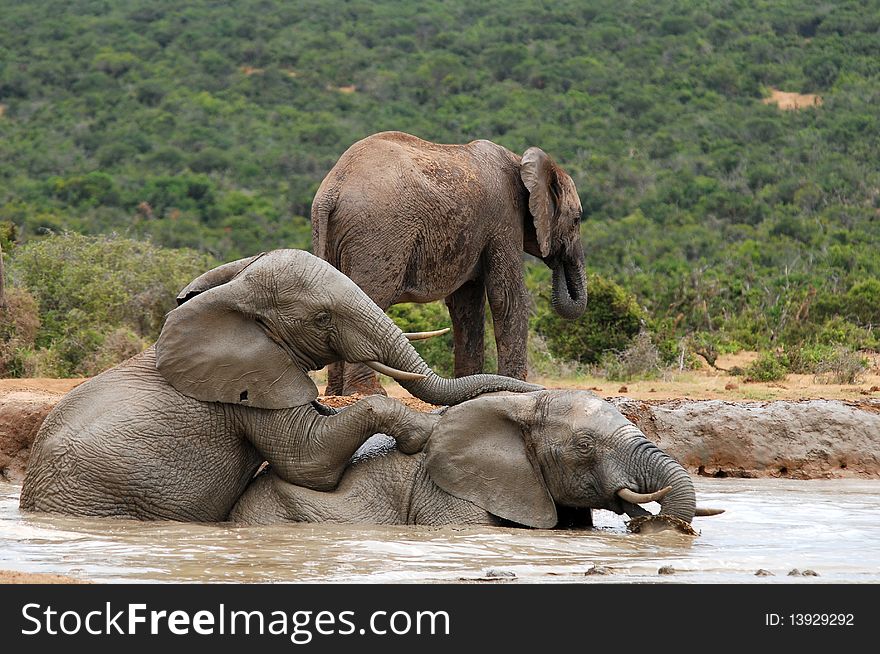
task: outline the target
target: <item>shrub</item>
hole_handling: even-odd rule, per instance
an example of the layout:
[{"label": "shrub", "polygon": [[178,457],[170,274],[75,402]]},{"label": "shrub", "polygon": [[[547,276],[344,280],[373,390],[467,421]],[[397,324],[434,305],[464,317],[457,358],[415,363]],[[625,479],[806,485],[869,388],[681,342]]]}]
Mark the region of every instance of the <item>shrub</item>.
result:
[{"label": "shrub", "polygon": [[149,346],[149,341],[134,333],[129,327],[124,326],[113,328],[107,334],[102,334],[98,345],[92,349],[84,356],[80,369],[82,374],[90,376],[97,374],[139,353]]},{"label": "shrub", "polygon": [[861,326],[880,326],[880,279],[868,278],[854,284],[846,294],[846,303],[850,313]]},{"label": "shrub", "polygon": [[63,361],[59,352],[52,348],[48,348],[30,352],[25,360],[24,376],[29,377],[38,377],[61,378],[68,376],[68,367],[65,361]]},{"label": "shrub", "polygon": [[867,358],[845,346],[835,346],[831,352],[816,365],[814,380],[818,383],[827,384],[851,384],[858,383],[863,377],[864,373],[868,367],[868,362]]},{"label": "shrub", "polygon": [[26,372],[27,360],[32,353],[36,336],[40,326],[40,322],[37,302],[30,293],[23,289],[13,287],[6,290],[5,305],[0,307],[0,377],[20,377]]},{"label": "shrub", "polygon": [[820,344],[814,344],[793,348],[786,351],[789,372],[797,374],[815,374],[819,365],[830,357],[835,349],[832,346]]},{"label": "shrub", "polygon": [[[126,358],[157,337],[167,312],[174,307],[176,293],[191,280],[215,264],[208,256],[191,251],[160,248],[151,244],[113,236],[90,237],[69,233],[51,236],[19,246],[10,259],[10,272],[15,283],[33,295],[39,308],[40,324],[34,339],[34,348],[40,351],[31,363],[32,371],[42,371],[56,376],[91,375]],[[30,374],[20,366],[12,374]]]},{"label": "shrub", "polygon": [[577,320],[566,320],[553,311],[548,301],[540,302],[532,323],[533,329],[544,338],[551,353],[560,360],[574,361],[583,364],[597,363],[606,351],[622,351],[639,332],[644,324],[645,314],[632,294],[614,282],[592,273],[587,279],[588,302],[585,313]]},{"label": "shrub", "polygon": [[749,382],[761,382],[782,381],[787,375],[788,371],[787,364],[788,366],[787,358],[783,355],[771,352],[762,352],[757,359],[747,366],[744,370],[745,376],[744,381]]},{"label": "shrub", "polygon": [[530,333],[527,348],[528,367],[530,374],[536,374],[541,376],[557,378],[573,377],[581,372],[579,364],[573,361],[562,360],[553,355],[543,337],[536,333]]},{"label": "shrub", "polygon": [[629,381],[636,378],[648,379],[656,377],[661,367],[661,357],[660,352],[647,332],[643,331],[634,337],[630,345],[621,352],[606,352],[600,362],[598,371],[601,375],[612,381]]}]

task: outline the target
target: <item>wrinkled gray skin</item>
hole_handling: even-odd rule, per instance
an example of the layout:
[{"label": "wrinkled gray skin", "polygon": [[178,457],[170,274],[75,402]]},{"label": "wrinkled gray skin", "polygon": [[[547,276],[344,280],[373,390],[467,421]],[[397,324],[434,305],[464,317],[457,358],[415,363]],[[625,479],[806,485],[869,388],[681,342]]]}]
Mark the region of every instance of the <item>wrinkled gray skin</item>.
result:
[{"label": "wrinkled gray skin", "polygon": [[403,382],[412,392],[430,402],[455,404],[486,391],[499,389],[532,390],[536,387],[517,380],[487,375],[447,381],[433,374],[392,321],[344,275],[313,255],[299,250],[280,250],[227,264],[200,276],[180,293],[178,307],[169,313],[157,343],[137,356],[85,382],[66,395],[48,415],[36,437],[21,495],[21,509],[72,514],[194,521],[223,521],[263,461],[268,461],[280,480],[315,489],[334,488],[353,451],[376,431],[395,435],[403,452],[420,450],[438,417],[411,411],[399,402],[382,396],[369,397],[336,414],[316,402],[317,390],[307,373],[335,360],[378,361],[398,370],[424,373],[425,379]]},{"label": "wrinkled gray skin", "polygon": [[[552,306],[562,317],[577,318],[585,310],[587,298],[579,227],[582,208],[573,180],[539,148],[528,148],[522,157],[490,141],[480,140],[460,145],[438,145],[401,132],[381,132],[355,143],[341,157],[322,182],[312,204],[313,251],[350,277],[384,310],[395,303],[446,300],[453,327],[456,377],[482,372],[485,300],[488,296],[497,346],[499,374],[525,380],[529,303],[522,270],[522,251],[542,259],[553,271]],[[364,367],[338,364],[330,367],[327,394],[382,392],[371,370]]]},{"label": "wrinkled gray skin", "polygon": [[497,394],[477,398],[444,411],[423,452],[410,457],[392,448],[359,457],[346,471],[335,491],[317,492],[287,483],[270,471],[254,480],[229,516],[232,521],[261,524],[286,521],[440,525],[445,524],[502,524],[506,521],[537,528],[552,528],[560,522],[561,515],[574,509],[605,509],[634,516],[648,515],[643,507],[622,500],[616,493],[623,488],[647,494],[671,485],[672,489],[661,501],[660,514],[690,523],[695,513],[695,491],[688,471],[651,442],[611,404],[586,391],[547,391],[520,394]]}]

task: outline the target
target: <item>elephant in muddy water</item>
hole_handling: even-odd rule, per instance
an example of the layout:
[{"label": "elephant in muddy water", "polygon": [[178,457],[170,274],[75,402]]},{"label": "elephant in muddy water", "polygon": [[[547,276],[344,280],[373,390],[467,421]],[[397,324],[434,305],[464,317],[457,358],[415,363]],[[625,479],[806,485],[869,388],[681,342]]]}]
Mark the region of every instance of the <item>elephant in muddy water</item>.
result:
[{"label": "elephant in muddy water", "polygon": [[[343,154],[324,179],[311,205],[313,252],[346,274],[384,310],[395,303],[445,300],[452,320],[456,377],[483,372],[484,312],[487,297],[494,324],[499,374],[525,379],[527,374],[527,346],[529,301],[522,270],[522,251],[541,259],[553,272],[551,302],[555,311],[565,318],[577,318],[584,312],[587,300],[583,249],[580,237],[581,204],[573,179],[540,148],[531,147],[521,156],[487,140],[448,145],[435,144],[401,132],[380,132],[355,143]],[[334,395],[381,391],[371,370],[363,366],[331,365],[326,393]]]},{"label": "elephant in muddy water", "polygon": [[[720,511],[697,508],[692,478],[682,466],[651,442],[611,404],[587,391],[544,391],[519,394],[490,394],[444,410],[423,451],[411,457],[400,452],[389,442],[373,440],[356,456],[333,492],[318,492],[286,482],[271,470],[254,479],[230,514],[230,520],[251,525],[290,521],[442,525],[451,524],[517,525],[551,529],[581,511],[590,525],[590,509],[604,509],[627,514],[644,525],[662,529],[672,525],[691,534],[690,521],[697,515],[712,515]],[[655,517],[639,504],[659,500],[661,510]]]},{"label": "elephant in muddy water", "polygon": [[540,387],[505,377],[482,375],[450,380],[436,376],[415,351],[406,336],[353,282],[327,263],[302,250],[278,250],[219,266],[191,282],[178,297],[179,306],[168,314],[158,341],[144,352],[74,388],[50,412],[36,436],[19,503],[24,510],[87,515],[192,521],[223,521],[263,461],[268,461],[279,480],[323,491],[334,487],[354,450],[378,430],[396,436],[403,452],[415,452],[421,448],[438,417],[411,411],[400,402],[381,396],[367,398],[336,414],[316,402],[317,389],[306,372],[342,359],[368,364],[398,379],[412,394],[434,404],[455,404],[490,390],[530,391]]}]

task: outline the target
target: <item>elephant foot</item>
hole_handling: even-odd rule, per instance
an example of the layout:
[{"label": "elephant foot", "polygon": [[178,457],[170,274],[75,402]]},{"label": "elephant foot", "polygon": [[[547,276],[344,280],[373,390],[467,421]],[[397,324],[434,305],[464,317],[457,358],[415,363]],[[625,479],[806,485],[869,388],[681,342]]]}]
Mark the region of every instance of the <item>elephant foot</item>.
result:
[{"label": "elephant foot", "polygon": [[415,412],[409,412],[406,421],[399,429],[400,435],[395,436],[398,449],[405,454],[414,454],[422,450],[430,437],[433,430],[440,420],[440,415]]},{"label": "elephant foot", "polygon": [[387,396],[387,393],[381,384],[377,375],[368,366],[358,363],[357,364],[347,363],[345,366],[341,395],[378,395]]},{"label": "elephant foot", "polygon": [[669,530],[675,530],[681,533],[693,536],[697,536],[698,534],[689,523],[673,516],[665,515],[642,515],[632,518],[627,525],[628,530],[634,533],[647,534],[651,534]]},{"label": "elephant foot", "polygon": [[341,384],[329,384],[329,382],[324,391],[323,396],[338,396],[343,395],[343,388]]}]

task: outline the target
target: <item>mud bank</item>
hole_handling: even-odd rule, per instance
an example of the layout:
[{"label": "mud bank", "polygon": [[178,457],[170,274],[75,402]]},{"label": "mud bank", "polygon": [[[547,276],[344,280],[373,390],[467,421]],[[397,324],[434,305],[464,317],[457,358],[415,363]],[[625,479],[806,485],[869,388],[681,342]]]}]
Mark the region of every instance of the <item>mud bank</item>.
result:
[{"label": "mud bank", "polygon": [[0,394],[0,479],[20,482],[23,478],[32,443],[41,424],[51,409],[63,395],[62,393],[52,393],[28,390],[17,390]]},{"label": "mud bank", "polygon": [[[866,399],[862,401],[821,400],[750,402],[711,400],[636,400],[626,397],[608,397],[616,406],[652,440],[677,459],[693,474],[715,477],[772,477],[802,479],[827,478],[880,478],[880,399]],[[32,390],[14,390],[0,394],[0,477],[17,482],[22,480],[33,440],[44,418],[64,394]],[[338,407],[350,404],[355,398],[321,398],[328,404]],[[430,410],[435,407],[407,397],[405,402],[416,410]]]},{"label": "mud bank", "polygon": [[694,474],[717,477],[775,477],[799,479],[830,478],[880,478],[880,400],[853,401],[812,399],[800,401],[738,402],[704,400],[642,401],[621,397],[608,399],[652,440],[677,459]]}]

